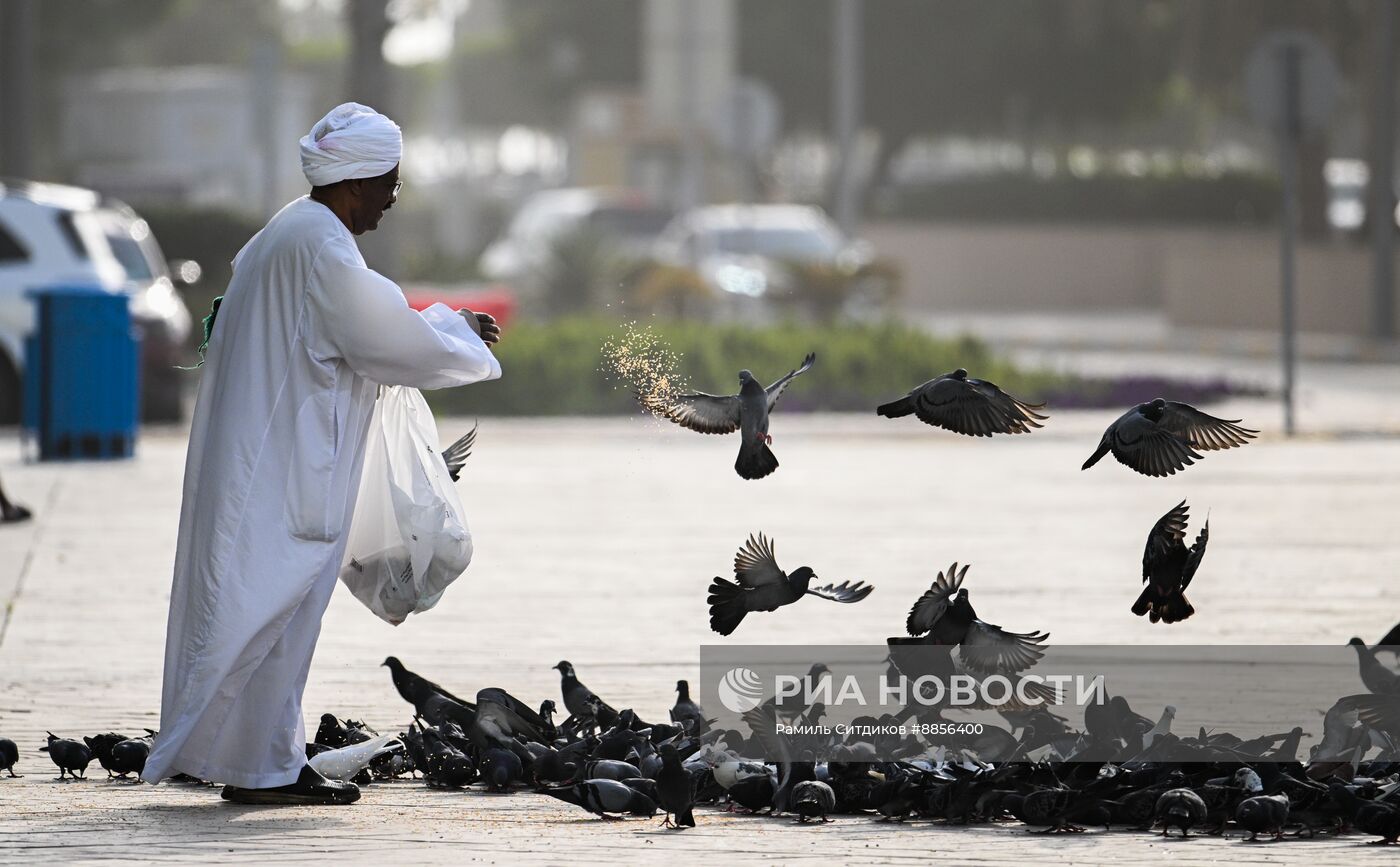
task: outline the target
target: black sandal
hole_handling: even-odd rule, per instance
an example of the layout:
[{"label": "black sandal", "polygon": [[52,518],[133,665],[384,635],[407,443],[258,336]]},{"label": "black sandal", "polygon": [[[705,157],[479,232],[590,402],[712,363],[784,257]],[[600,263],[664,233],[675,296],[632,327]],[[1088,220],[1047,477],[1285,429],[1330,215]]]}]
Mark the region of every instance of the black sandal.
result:
[{"label": "black sandal", "polygon": [[308,765],[303,767],[297,782],[282,787],[250,789],[226,785],[221,794],[222,799],[236,803],[251,805],[345,805],[357,801],[360,796],[360,789],[352,783],[330,780],[324,777]]}]

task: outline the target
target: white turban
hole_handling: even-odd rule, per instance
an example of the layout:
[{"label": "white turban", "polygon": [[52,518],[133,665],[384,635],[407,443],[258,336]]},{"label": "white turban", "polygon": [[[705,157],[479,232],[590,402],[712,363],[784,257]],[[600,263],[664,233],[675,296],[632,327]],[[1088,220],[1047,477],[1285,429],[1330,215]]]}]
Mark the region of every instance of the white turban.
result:
[{"label": "white turban", "polygon": [[347,179],[376,177],[385,174],[400,162],[402,151],[402,135],[399,126],[385,116],[364,105],[348,102],[336,107],[313,126],[310,133],[300,139],[301,164],[304,175],[313,187],[329,185]]}]

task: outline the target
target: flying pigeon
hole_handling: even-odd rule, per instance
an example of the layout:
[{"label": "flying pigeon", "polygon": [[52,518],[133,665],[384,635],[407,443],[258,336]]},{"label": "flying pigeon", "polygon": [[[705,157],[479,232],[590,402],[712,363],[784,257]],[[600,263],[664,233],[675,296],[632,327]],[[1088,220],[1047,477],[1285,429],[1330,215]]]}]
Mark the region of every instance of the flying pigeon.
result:
[{"label": "flying pigeon", "polygon": [[747,480],[765,478],[780,466],[770,447],[773,438],[768,433],[769,415],[792,380],[812,368],[816,353],[809,353],[801,366],[764,388],[747,369],[739,372],[740,391],[738,395],[717,396],[704,393],[683,394],[667,398],[643,398],[644,409],[694,431],[707,434],[726,434],[741,430],[742,439],[735,467],[737,474]]},{"label": "flying pigeon", "polygon": [[1185,403],[1158,398],[1129,410],[1107,428],[1097,449],[1082,466],[1085,471],[1111,451],[1119,462],[1144,475],[1162,477],[1174,474],[1204,457],[1196,451],[1222,450],[1244,445],[1256,436],[1258,431],[1240,427],[1237,420],[1220,419],[1200,411]]},{"label": "flying pigeon", "polygon": [[1193,545],[1188,549],[1184,542],[1189,510],[1184,500],[1156,522],[1148,537],[1144,554],[1142,580],[1146,585],[1132,607],[1132,612],[1139,616],[1148,615],[1153,623],[1160,621],[1169,624],[1189,618],[1196,611],[1184,594],[1200,564],[1209,538],[1208,520],[1202,527]]},{"label": "flying pigeon", "polygon": [[939,573],[933,584],[911,607],[906,623],[906,629],[911,636],[926,636],[930,644],[958,646],[960,659],[972,671],[984,674],[1003,674],[1020,672],[1032,666],[1043,656],[1044,650],[1039,647],[1049,636],[1044,632],[1013,633],[979,619],[969,600],[968,591],[961,586],[969,566],[964,565],[960,570],[955,562],[946,573]]},{"label": "flying pigeon", "polygon": [[459,480],[461,470],[473,447],[479,425],[479,421],[471,430],[441,452],[441,456],[448,469],[451,479],[455,482]]},{"label": "flying pigeon", "polygon": [[734,570],[737,581],[732,582],[716,576],[709,588],[710,621],[712,630],[722,635],[732,634],[748,612],[756,611],[773,611],[797,601],[805,595],[813,595],[833,602],[854,603],[865,599],[875,588],[861,581],[833,584],[812,588],[809,584],[816,575],[810,567],[802,566],[790,573],[784,572],[775,561],[773,544],[764,535],[751,536],[735,557]]},{"label": "flying pigeon", "polygon": [[1049,418],[1036,412],[1045,404],[1029,404],[1003,391],[994,383],[970,377],[965,369],[960,368],[950,373],[939,376],[920,385],[901,398],[877,407],[877,415],[890,418],[899,418],[913,414],[924,423],[968,436],[991,436],[995,434],[1019,434],[1044,426],[1039,423]]}]

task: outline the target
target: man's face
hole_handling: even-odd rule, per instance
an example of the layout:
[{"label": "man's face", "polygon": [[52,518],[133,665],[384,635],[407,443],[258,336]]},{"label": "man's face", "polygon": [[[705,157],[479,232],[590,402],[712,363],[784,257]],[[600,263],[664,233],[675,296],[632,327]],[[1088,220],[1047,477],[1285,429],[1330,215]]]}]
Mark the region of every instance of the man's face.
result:
[{"label": "man's face", "polygon": [[392,170],[384,175],[374,178],[363,179],[359,181],[359,197],[353,217],[352,232],[357,235],[376,229],[385,212],[391,208],[396,201],[399,187],[399,167],[395,166]]}]

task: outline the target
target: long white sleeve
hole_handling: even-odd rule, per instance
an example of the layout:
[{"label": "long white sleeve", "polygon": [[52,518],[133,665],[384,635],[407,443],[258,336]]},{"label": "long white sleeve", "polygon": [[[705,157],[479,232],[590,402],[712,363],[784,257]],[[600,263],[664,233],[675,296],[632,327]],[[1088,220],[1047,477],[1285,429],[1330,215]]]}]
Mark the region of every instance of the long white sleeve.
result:
[{"label": "long white sleeve", "polygon": [[459,314],[444,305],[436,303],[421,313],[409,307],[401,291],[392,281],[328,248],[317,260],[309,298],[309,313],[316,318],[312,325],[329,351],[341,358],[358,374],[382,385],[402,385],[425,389],[452,387],[501,377],[501,366],[490,350]]}]

